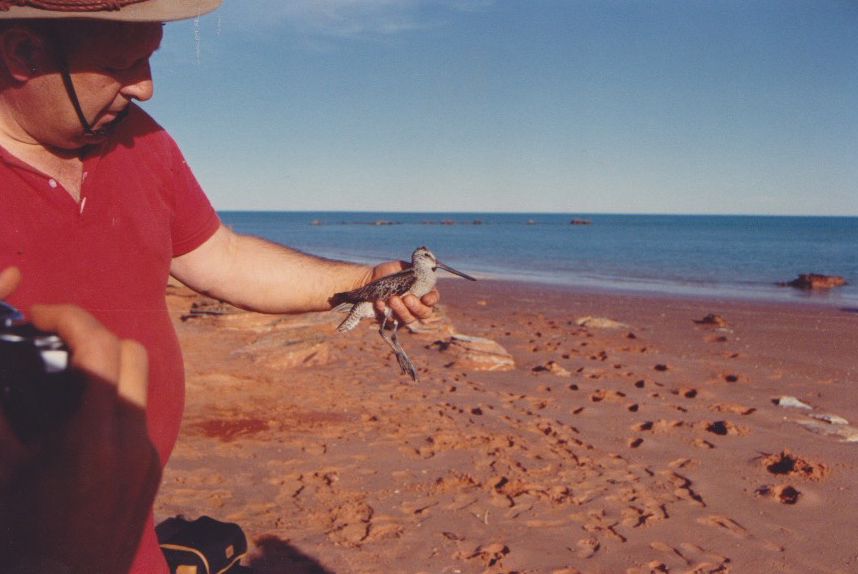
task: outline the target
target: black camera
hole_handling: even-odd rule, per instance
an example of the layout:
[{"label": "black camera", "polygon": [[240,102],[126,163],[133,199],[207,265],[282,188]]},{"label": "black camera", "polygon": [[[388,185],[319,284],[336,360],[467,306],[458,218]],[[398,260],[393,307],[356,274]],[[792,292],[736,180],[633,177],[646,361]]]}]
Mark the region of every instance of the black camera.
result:
[{"label": "black camera", "polygon": [[57,335],[40,331],[24,321],[22,314],[12,306],[0,301],[0,403],[10,427],[23,442],[55,429],[78,408],[84,384],[82,375],[69,366],[70,351]]}]

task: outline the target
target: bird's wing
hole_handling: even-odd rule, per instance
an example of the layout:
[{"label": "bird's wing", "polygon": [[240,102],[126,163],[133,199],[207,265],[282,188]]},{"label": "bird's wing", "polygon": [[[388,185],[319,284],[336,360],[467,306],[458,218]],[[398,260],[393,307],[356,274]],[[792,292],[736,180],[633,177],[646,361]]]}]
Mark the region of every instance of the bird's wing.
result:
[{"label": "bird's wing", "polygon": [[414,273],[409,270],[404,270],[399,272],[382,277],[364,286],[351,291],[335,294],[333,300],[335,304],[344,302],[353,303],[363,301],[385,300],[394,295],[401,295],[408,291],[416,280]]}]

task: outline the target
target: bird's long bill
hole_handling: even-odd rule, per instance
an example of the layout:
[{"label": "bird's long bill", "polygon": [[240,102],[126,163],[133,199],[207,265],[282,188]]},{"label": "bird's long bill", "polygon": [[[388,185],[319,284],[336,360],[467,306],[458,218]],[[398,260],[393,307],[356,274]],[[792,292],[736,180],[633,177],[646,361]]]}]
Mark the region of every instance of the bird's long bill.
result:
[{"label": "bird's long bill", "polygon": [[471,281],[476,281],[476,279],[464,273],[460,272],[445,265],[437,261],[436,262],[436,266],[448,272],[459,276]]}]

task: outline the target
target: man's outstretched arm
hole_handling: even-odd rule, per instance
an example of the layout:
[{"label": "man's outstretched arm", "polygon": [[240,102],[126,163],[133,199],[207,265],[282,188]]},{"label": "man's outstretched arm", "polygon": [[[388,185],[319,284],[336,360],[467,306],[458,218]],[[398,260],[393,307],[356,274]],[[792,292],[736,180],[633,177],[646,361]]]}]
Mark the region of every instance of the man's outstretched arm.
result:
[{"label": "man's outstretched arm", "polygon": [[[335,293],[355,289],[375,279],[403,268],[404,262],[388,262],[372,267],[321,258],[255,237],[237,234],[222,225],[211,238],[198,248],[173,260],[171,271],[176,278],[195,290],[245,309],[271,313],[298,313],[331,309],[329,300]],[[413,296],[392,299],[387,302],[403,323],[428,318],[439,298],[437,291],[432,291],[420,300]],[[378,302],[376,308],[383,309],[384,302]]]}]

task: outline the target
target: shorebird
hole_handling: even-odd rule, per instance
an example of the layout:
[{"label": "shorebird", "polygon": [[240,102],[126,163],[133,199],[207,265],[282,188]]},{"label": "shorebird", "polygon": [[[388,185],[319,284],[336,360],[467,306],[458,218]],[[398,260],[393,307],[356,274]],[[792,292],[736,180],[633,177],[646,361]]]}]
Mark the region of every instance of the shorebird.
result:
[{"label": "shorebird", "polygon": [[[395,295],[402,296],[412,294],[419,298],[431,291],[436,283],[435,271],[439,268],[472,281],[476,279],[440,263],[431,251],[421,246],[412,253],[412,267],[383,277],[355,290],[335,294],[330,302],[337,308],[345,308],[351,305],[348,315],[336,329],[341,332],[351,331],[364,318],[375,317],[373,301],[386,300]],[[382,338],[393,350],[403,374],[408,374],[414,382],[418,380],[414,366],[398,342],[397,333],[399,321],[392,317],[392,308],[386,307],[379,332]],[[385,334],[385,327],[392,322],[392,334],[389,339]]]}]

